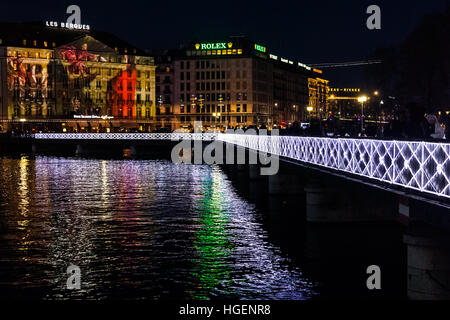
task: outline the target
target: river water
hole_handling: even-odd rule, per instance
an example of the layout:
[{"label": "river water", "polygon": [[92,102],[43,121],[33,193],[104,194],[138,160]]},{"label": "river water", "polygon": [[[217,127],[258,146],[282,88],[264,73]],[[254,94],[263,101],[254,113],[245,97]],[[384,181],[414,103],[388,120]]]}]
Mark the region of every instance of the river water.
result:
[{"label": "river water", "polygon": [[[365,268],[375,261],[383,266],[387,283],[381,296],[404,297],[404,277],[405,262],[400,230],[393,226],[309,226],[302,222],[303,205],[283,209],[284,199],[269,205],[267,195],[249,196],[248,188],[242,188],[218,166],[198,165],[176,165],[166,160],[110,159],[90,159],[71,157],[33,156],[0,157],[0,295],[7,298],[58,299],[220,299],[224,298],[297,300],[367,295]],[[81,273],[81,290],[68,290],[66,268],[72,264],[79,266]]]}]

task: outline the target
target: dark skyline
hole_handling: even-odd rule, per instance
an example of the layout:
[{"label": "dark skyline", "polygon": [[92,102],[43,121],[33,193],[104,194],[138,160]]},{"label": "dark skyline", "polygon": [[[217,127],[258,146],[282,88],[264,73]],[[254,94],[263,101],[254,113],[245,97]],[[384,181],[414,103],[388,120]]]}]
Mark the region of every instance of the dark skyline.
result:
[{"label": "dark skyline", "polygon": [[[80,5],[82,23],[90,25],[93,29],[111,32],[140,48],[177,48],[194,38],[215,39],[235,35],[245,35],[266,46],[270,52],[297,61],[312,63],[337,62],[363,60],[377,48],[401,42],[417,25],[425,14],[442,11],[449,4],[449,0],[409,1],[306,1],[247,2],[237,1],[217,2],[205,1],[193,2],[147,1],[130,0],[122,3],[101,1],[64,1],[53,3],[24,1],[4,3],[0,16],[0,20],[16,22],[55,20],[64,22],[68,16],[64,13],[68,5],[75,4]],[[326,69],[328,77],[339,86],[356,86],[360,81],[361,67],[351,68]],[[372,4],[378,4],[381,9],[382,30],[367,30],[366,25],[366,8]]]}]

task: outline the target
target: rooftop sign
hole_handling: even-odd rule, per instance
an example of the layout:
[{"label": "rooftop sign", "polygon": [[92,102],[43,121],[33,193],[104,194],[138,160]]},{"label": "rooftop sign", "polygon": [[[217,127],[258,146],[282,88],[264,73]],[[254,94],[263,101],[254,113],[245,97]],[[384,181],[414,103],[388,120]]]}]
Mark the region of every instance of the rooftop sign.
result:
[{"label": "rooftop sign", "polygon": [[57,27],[69,29],[82,30],[90,30],[90,26],[88,25],[80,24],[76,24],[64,22],[60,22],[60,23],[53,21],[46,21],[46,26],[51,27]]},{"label": "rooftop sign", "polygon": [[254,44],[255,51],[256,50],[262,52],[266,53],[264,52],[266,52],[266,47],[256,44]]},{"label": "rooftop sign", "polygon": [[66,22],[60,22],[60,23],[53,21],[46,21],[46,26],[51,27],[59,27],[68,29],[85,30],[90,30],[90,26],[89,25],[81,24],[81,10],[79,6],[75,5],[69,5],[66,10],[66,14],[72,14],[68,17]]},{"label": "rooftop sign", "polygon": [[311,70],[311,67],[307,66],[307,65],[300,62],[298,62],[298,65],[308,70]]},{"label": "rooftop sign", "polygon": [[224,49],[228,49],[232,48],[233,44],[231,42],[225,43],[227,42],[217,42],[215,43],[196,43],[195,45],[195,49],[198,50],[207,50]]}]

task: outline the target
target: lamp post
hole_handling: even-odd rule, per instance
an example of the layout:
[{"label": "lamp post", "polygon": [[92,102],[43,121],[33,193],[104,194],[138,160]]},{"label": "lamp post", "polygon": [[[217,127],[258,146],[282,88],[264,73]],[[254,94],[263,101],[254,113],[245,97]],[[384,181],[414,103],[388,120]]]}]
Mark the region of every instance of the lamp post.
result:
[{"label": "lamp post", "polygon": [[361,104],[362,108],[361,111],[362,109],[361,116],[361,133],[363,132],[364,128],[364,124],[363,120],[364,114],[364,102],[368,101],[367,100],[367,96],[361,96],[357,99]]},{"label": "lamp post", "polygon": [[313,107],[311,106],[309,106],[305,109],[307,109],[308,113],[309,122],[311,122],[311,112],[313,111]]}]

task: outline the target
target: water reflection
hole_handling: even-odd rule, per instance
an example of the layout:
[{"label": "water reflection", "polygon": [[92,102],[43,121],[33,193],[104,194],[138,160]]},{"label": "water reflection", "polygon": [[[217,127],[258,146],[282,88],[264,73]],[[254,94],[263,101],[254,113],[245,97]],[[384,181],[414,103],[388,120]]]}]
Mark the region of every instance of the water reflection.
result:
[{"label": "water reflection", "polygon": [[[3,213],[0,219],[1,236],[0,240],[2,281],[0,294],[12,297],[25,297],[55,299],[152,298],[184,298],[207,299],[230,297],[245,299],[308,299],[315,294],[314,285],[277,247],[269,242],[261,221],[261,215],[252,205],[240,197],[218,167],[177,165],[165,161],[143,160],[104,160],[46,157],[13,159],[2,158],[0,163],[3,173],[0,178],[0,207]],[[65,288],[67,277],[65,270],[70,263],[80,266],[82,274],[81,291],[70,291]]]}]

